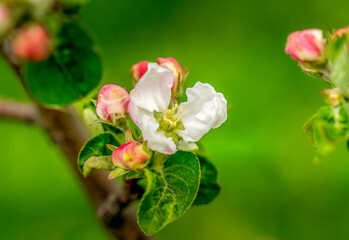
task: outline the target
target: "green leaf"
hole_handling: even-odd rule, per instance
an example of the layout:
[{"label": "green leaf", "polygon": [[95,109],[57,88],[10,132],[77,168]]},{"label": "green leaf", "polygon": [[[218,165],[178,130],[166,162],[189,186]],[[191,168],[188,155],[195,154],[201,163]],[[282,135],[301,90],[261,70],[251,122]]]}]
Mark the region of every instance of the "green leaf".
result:
[{"label": "green leaf", "polygon": [[96,123],[91,125],[91,123],[101,120],[97,115],[96,112],[96,106],[90,101],[89,101],[82,105],[83,117],[84,121],[92,136],[95,136],[102,133],[107,132],[111,132],[115,134],[115,137],[120,144],[126,143],[125,142],[125,133],[118,128],[110,122],[106,122]]},{"label": "green leaf", "polygon": [[314,114],[311,118],[306,121],[303,127],[303,129],[304,129],[307,136],[308,137],[309,137],[315,147],[315,143],[313,129],[314,119],[316,118],[316,114]]},{"label": "green leaf", "polygon": [[307,134],[312,140],[316,153],[316,157],[320,158],[324,156],[333,151],[337,142],[344,141],[348,140],[349,130],[348,116],[342,104],[338,106],[327,106],[323,107],[305,124],[305,128],[307,132]]},{"label": "green leaf", "polygon": [[163,164],[163,166],[156,166],[152,169],[144,169],[147,180],[147,188],[141,200],[138,210],[138,223],[145,234],[151,235],[157,232],[163,228],[168,224],[176,220],[187,211],[194,201],[198,191],[200,180],[200,165],[196,156],[192,153],[179,151],[176,153],[168,157]]},{"label": "green leaf", "polygon": [[98,123],[91,125],[90,124],[95,121],[99,120],[98,116],[97,115],[93,109],[89,108],[84,108],[83,111],[83,117],[86,124],[87,126],[88,124],[88,129],[90,132],[92,136],[94,136],[104,132],[104,129],[102,124],[100,123]]},{"label": "green leaf", "polygon": [[336,38],[333,38],[328,42],[327,47],[326,49],[328,58],[333,62],[337,60],[338,56],[342,53],[343,49],[347,43],[348,41],[348,37],[345,35],[341,36],[337,36]]},{"label": "green leaf", "polygon": [[199,162],[200,160],[201,174],[201,178],[199,190],[196,198],[193,204],[194,205],[208,204],[209,203],[215,198],[216,198],[220,191],[220,187],[217,182],[217,171],[213,164],[206,158],[202,156],[198,156]]},{"label": "green leaf", "polygon": [[81,5],[85,4],[91,0],[58,0],[61,2],[65,4],[76,5]]},{"label": "green leaf", "polygon": [[85,162],[83,166],[83,174],[85,177],[89,175],[92,171],[94,169],[103,170],[107,170],[111,171],[115,169],[116,168],[112,163],[110,157],[111,156],[94,156],[89,158],[85,161]]},{"label": "green leaf", "polygon": [[88,94],[99,84],[102,73],[102,67],[100,57],[93,51],[93,42],[86,32],[76,23],[69,23],[62,26],[59,36],[60,41],[56,49],[47,60],[40,62],[28,62],[25,66],[24,70],[25,76],[25,83],[29,92],[35,100],[47,105],[57,105],[62,106],[70,104],[84,97]]},{"label": "green leaf", "polygon": [[128,125],[134,139],[139,139],[142,134],[141,130],[137,127],[129,115],[127,118]]},{"label": "green leaf", "polygon": [[127,180],[138,178],[143,178],[145,176],[143,171],[132,171],[128,173],[125,177],[126,181]]},{"label": "green leaf", "polygon": [[85,144],[80,151],[78,158],[78,166],[82,173],[84,172],[83,169],[85,163],[90,157],[97,156],[104,156],[111,155],[112,151],[111,151],[107,148],[106,144],[110,144],[112,145],[119,146],[119,144],[115,138],[114,134],[112,133],[107,132],[98,135],[88,140]]},{"label": "green leaf", "polygon": [[109,180],[111,180],[117,177],[118,177],[126,174],[131,171],[126,169],[121,168],[117,168],[109,174],[108,179]]},{"label": "green leaf", "polygon": [[331,67],[331,74],[330,78],[333,82],[336,87],[340,89],[341,94],[343,94],[347,99],[349,96],[349,63],[348,44],[349,46],[348,40],[348,36],[344,35],[335,40],[329,48],[332,49],[333,54],[329,56],[332,62]]}]

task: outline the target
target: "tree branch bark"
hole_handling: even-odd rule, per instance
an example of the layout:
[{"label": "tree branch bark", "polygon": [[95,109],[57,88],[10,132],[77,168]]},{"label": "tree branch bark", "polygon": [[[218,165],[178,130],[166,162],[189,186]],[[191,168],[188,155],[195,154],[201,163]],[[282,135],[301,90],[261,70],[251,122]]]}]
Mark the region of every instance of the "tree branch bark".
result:
[{"label": "tree branch bark", "polygon": [[[86,178],[83,177],[77,166],[77,159],[80,149],[89,137],[88,132],[79,115],[74,107],[69,107],[59,110],[46,108],[36,103],[28,104],[22,104],[9,101],[0,101],[0,117],[19,120],[29,123],[35,123],[42,127],[51,139],[66,157],[76,176],[80,181],[85,190],[90,201],[95,208],[96,212],[106,228],[116,239],[123,240],[142,240],[151,238],[144,235],[137,224],[135,212],[128,206],[133,198],[128,189],[124,189],[117,185],[115,181],[108,181],[105,173],[101,171],[94,171]],[[10,60],[12,58],[6,56],[6,52],[1,46],[2,53],[23,84],[23,77],[20,70],[21,66]]]},{"label": "tree branch bark", "polygon": [[40,118],[37,109],[34,104],[26,103],[21,103],[13,101],[7,100],[0,100],[0,118],[3,119],[9,119],[22,121],[28,123],[36,123],[40,125]]}]

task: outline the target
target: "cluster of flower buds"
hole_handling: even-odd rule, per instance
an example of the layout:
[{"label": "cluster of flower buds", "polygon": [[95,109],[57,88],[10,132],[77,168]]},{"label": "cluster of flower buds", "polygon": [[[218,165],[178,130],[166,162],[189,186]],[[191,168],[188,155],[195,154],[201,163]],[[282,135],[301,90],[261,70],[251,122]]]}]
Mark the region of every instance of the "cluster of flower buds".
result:
[{"label": "cluster of flower buds", "polygon": [[[101,120],[96,122],[105,122],[119,126],[130,126],[130,120],[141,130],[141,136],[137,136],[139,142],[133,140],[132,134],[126,128],[126,143],[112,152],[111,160],[116,166],[130,170],[138,170],[144,168],[152,155],[151,152],[158,152],[165,155],[172,155],[178,150],[188,149],[204,135],[211,129],[219,127],[227,118],[227,102],[221,93],[217,93],[211,85],[198,82],[193,87],[186,90],[187,102],[177,104],[177,98],[181,95],[184,79],[182,68],[174,58],[157,58],[157,64],[144,61],[133,65],[131,71],[132,79],[135,84],[134,88],[129,94],[125,89],[119,86],[110,84],[102,87],[95,102],[97,114]],[[131,117],[126,118],[127,114]]]},{"label": "cluster of flower buds", "polygon": [[[337,105],[342,97],[348,93],[348,89],[344,89],[338,86],[339,83],[344,81],[335,81],[333,77],[335,76],[333,73],[336,64],[333,62],[337,60],[332,56],[338,56],[340,52],[338,51],[344,51],[345,54],[349,55],[349,27],[345,27],[337,30],[332,35],[328,34],[328,38],[325,38],[322,31],[318,29],[309,29],[301,31],[297,31],[292,33],[288,36],[285,51],[288,54],[294,59],[299,62],[300,66],[305,73],[318,78],[323,78],[332,86],[337,88],[329,90],[323,90],[322,93],[324,95],[326,102],[333,105]],[[339,46],[345,46],[344,50]],[[346,40],[347,43],[343,45],[344,44]],[[338,73],[336,77],[339,77]]]},{"label": "cluster of flower buds", "polygon": [[[54,34],[49,34],[59,29],[61,22],[57,21],[56,12],[61,11],[70,6],[69,1],[61,0],[33,0],[17,1],[9,0],[0,2],[0,41],[3,41],[6,49],[6,53],[13,59],[38,62],[46,59],[51,55],[52,49],[52,43],[56,41]],[[54,21],[54,24],[46,24]]]}]

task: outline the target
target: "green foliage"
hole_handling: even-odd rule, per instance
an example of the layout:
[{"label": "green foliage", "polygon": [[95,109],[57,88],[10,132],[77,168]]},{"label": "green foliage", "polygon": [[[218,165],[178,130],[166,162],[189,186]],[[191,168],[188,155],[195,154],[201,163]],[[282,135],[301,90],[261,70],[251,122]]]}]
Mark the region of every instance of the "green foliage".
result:
[{"label": "green foliage", "polygon": [[103,170],[107,170],[111,171],[115,169],[116,168],[112,163],[110,157],[111,156],[94,156],[89,158],[85,161],[85,162],[83,166],[83,174],[85,177],[89,175],[92,171],[94,169]]},{"label": "green foliage", "polygon": [[348,133],[349,127],[348,120],[348,116],[346,111],[342,103],[338,106],[327,106],[323,107],[310,119],[306,123],[304,127],[305,131],[312,141],[316,152],[316,156],[320,158],[326,155],[331,152],[334,148],[336,143],[344,140],[348,140]]},{"label": "green foliage", "polygon": [[132,171],[128,173],[125,177],[126,181],[127,180],[138,178],[142,178],[145,177],[144,172],[145,171]]},{"label": "green foliage", "polygon": [[121,168],[116,168],[115,170],[111,171],[108,177],[109,180],[113,179],[120,176],[127,174],[129,171],[129,170]]},{"label": "green foliage", "polygon": [[112,152],[107,148],[106,144],[110,144],[112,145],[119,146],[119,144],[115,138],[115,135],[112,133],[107,132],[100,134],[88,140],[85,144],[80,151],[78,158],[78,166],[82,173],[84,173],[84,165],[87,160],[92,157],[103,156],[110,156]]},{"label": "green foliage", "polygon": [[145,173],[147,181],[147,185],[146,190],[142,198],[138,211],[138,222],[141,228],[147,235],[151,235],[157,232],[163,228],[169,223],[174,221],[184,214],[193,203],[198,191],[200,180],[200,166],[199,161],[195,155],[191,153],[178,151],[177,153],[168,157],[163,164],[163,166],[155,166],[151,169],[145,169]]},{"label": "green foliage", "polygon": [[65,4],[72,5],[82,5],[87,3],[91,0],[59,0],[60,2]]},{"label": "green foliage", "polygon": [[217,182],[217,171],[215,167],[207,158],[202,156],[198,156],[199,162],[200,160],[201,174],[201,178],[199,190],[196,198],[193,204],[194,205],[208,204],[209,203],[215,198],[216,198],[220,191],[220,187]]},{"label": "green foliage", "polygon": [[31,62],[26,63],[24,70],[26,87],[34,99],[44,104],[51,105],[66,105],[71,103],[84,97],[94,89],[99,83],[102,73],[102,66],[100,58],[95,52],[92,40],[83,28],[75,22],[71,22],[63,25],[58,36],[59,43],[56,49],[48,59],[39,63]]},{"label": "green foliage", "polygon": [[344,36],[339,36],[330,39],[327,45],[327,50],[326,48],[327,55],[329,59],[331,62],[335,62],[341,53],[346,44],[347,44],[348,38],[346,35],[342,35]]}]

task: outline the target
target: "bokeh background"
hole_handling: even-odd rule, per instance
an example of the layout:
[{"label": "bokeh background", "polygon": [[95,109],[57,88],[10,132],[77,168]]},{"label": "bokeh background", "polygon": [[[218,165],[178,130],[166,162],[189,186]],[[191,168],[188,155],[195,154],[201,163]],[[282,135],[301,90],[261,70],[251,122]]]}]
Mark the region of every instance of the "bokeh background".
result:
[{"label": "bokeh background", "polygon": [[[207,206],[193,207],[179,220],[169,225],[158,234],[158,239],[174,240],[179,239],[280,240],[349,240],[349,155],[344,143],[338,146],[335,152],[318,164],[313,164],[313,149],[302,128],[304,122],[325,103],[317,93],[326,86],[323,81],[306,76],[284,52],[285,41],[289,32],[309,28],[319,28],[329,30],[349,25],[349,4],[348,0],[316,1],[295,0],[287,2],[272,0],[257,1],[203,0],[174,0],[166,1],[146,0],[93,0],[82,9],[82,16],[99,44],[104,60],[104,83],[112,83],[131,87],[129,72],[131,65],[139,61],[171,56],[190,69],[187,86],[193,86],[196,81],[208,82],[224,95],[233,107],[225,124],[204,137],[203,142],[219,171],[219,181],[223,189],[218,198]],[[52,240],[89,239],[109,240],[109,236],[98,222],[82,190],[60,152],[40,129],[15,122],[0,121],[0,239],[25,239]],[[0,67],[0,97],[28,100],[24,92],[7,66],[1,60]]]}]

